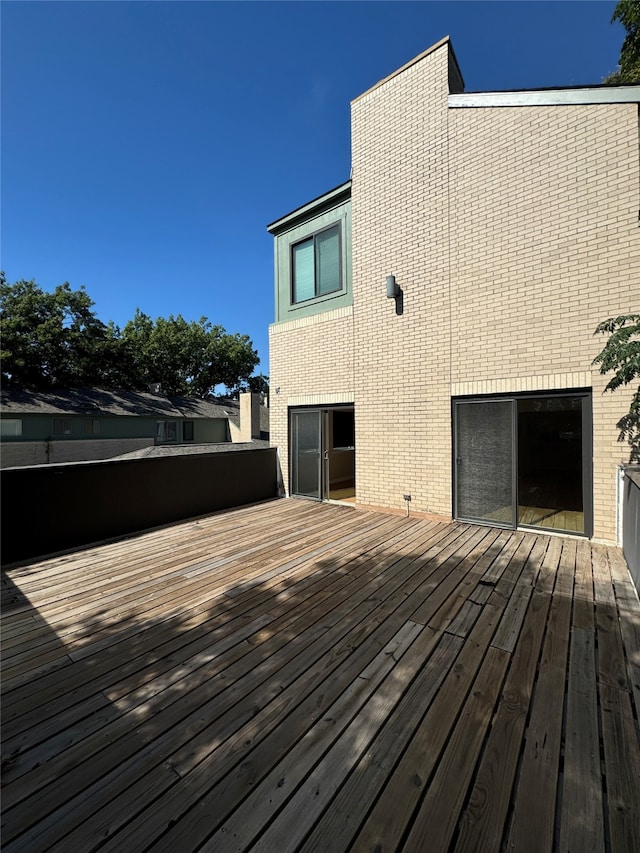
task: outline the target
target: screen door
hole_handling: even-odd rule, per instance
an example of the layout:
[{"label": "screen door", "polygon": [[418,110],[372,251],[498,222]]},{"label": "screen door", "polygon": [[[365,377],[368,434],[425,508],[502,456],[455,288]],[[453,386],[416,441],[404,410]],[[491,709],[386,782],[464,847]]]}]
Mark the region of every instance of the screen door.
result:
[{"label": "screen door", "polygon": [[516,527],[516,483],[514,459],[514,404],[511,399],[455,402],[455,516],[461,520],[486,522],[500,526]]}]

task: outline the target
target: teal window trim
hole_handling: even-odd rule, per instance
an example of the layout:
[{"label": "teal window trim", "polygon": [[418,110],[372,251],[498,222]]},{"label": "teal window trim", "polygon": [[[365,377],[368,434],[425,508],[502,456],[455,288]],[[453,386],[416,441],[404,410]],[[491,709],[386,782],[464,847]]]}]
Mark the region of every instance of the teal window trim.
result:
[{"label": "teal window trim", "polygon": [[290,269],[291,273],[291,304],[298,305],[331,294],[343,291],[342,246],[342,233],[341,222],[336,222],[291,245]]},{"label": "teal window trim", "polygon": [[[308,317],[338,308],[352,305],[351,261],[351,214],[350,201],[346,199],[336,206],[326,209],[304,221],[298,222],[292,227],[275,235],[275,323],[281,323],[296,319]],[[340,289],[315,295],[316,289],[314,279],[313,290],[306,294],[309,298],[296,302],[293,283],[294,247],[304,244],[318,235],[326,233],[335,235],[338,228],[339,238]],[[334,238],[334,250],[337,242]]]}]

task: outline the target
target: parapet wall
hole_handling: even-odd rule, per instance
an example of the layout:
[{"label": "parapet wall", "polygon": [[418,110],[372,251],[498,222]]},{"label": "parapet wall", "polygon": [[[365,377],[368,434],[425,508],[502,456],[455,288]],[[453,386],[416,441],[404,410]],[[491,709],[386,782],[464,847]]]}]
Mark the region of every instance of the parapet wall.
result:
[{"label": "parapet wall", "polygon": [[6,469],[0,472],[0,486],[3,497],[1,510],[2,544],[2,561],[4,565],[95,543],[224,509],[276,498],[277,462],[275,447],[162,458],[147,458]]}]

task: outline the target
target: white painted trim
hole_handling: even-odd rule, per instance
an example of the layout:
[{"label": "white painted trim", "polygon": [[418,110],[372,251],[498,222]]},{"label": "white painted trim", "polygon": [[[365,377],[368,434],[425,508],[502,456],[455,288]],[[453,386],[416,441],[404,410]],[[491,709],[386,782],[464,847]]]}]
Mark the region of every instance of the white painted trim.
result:
[{"label": "white painted trim", "polygon": [[615,87],[607,86],[549,90],[497,92],[487,92],[452,94],[448,96],[448,107],[453,108],[468,108],[534,106],[575,105],[628,103],[640,103],[640,85]]}]

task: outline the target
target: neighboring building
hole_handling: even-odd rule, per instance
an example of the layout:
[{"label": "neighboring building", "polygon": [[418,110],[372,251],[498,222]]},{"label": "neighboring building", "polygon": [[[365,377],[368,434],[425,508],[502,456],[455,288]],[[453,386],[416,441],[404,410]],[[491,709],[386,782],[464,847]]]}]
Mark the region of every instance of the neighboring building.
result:
[{"label": "neighboring building", "polygon": [[232,442],[243,442],[260,440],[268,442],[270,434],[268,396],[256,393],[245,392],[240,394],[239,399],[221,398],[217,401],[229,415],[229,425]]},{"label": "neighboring building", "polygon": [[3,389],[0,399],[0,435],[2,444],[1,465],[6,467],[112,458],[156,445],[173,446],[191,446],[252,440],[260,437],[260,428],[251,429],[252,401],[258,410],[256,395],[243,394],[240,401],[213,401],[188,398],[168,398],[157,394],[138,392],[115,392],[100,390],[64,390],[44,392]]},{"label": "neighboring building", "polygon": [[617,465],[629,461],[629,448],[618,442],[617,422],[628,409],[631,393],[603,393],[607,380],[591,362],[607,340],[593,331],[607,317],[640,311],[640,195],[638,85],[467,94],[449,39],[444,39],[352,102],[352,175],[349,181],[268,226],[275,239],[275,321],[270,328],[271,441],[278,447],[286,492],[319,499],[353,496],[359,505],[391,509],[415,512],[484,523],[563,530],[615,541]]}]

